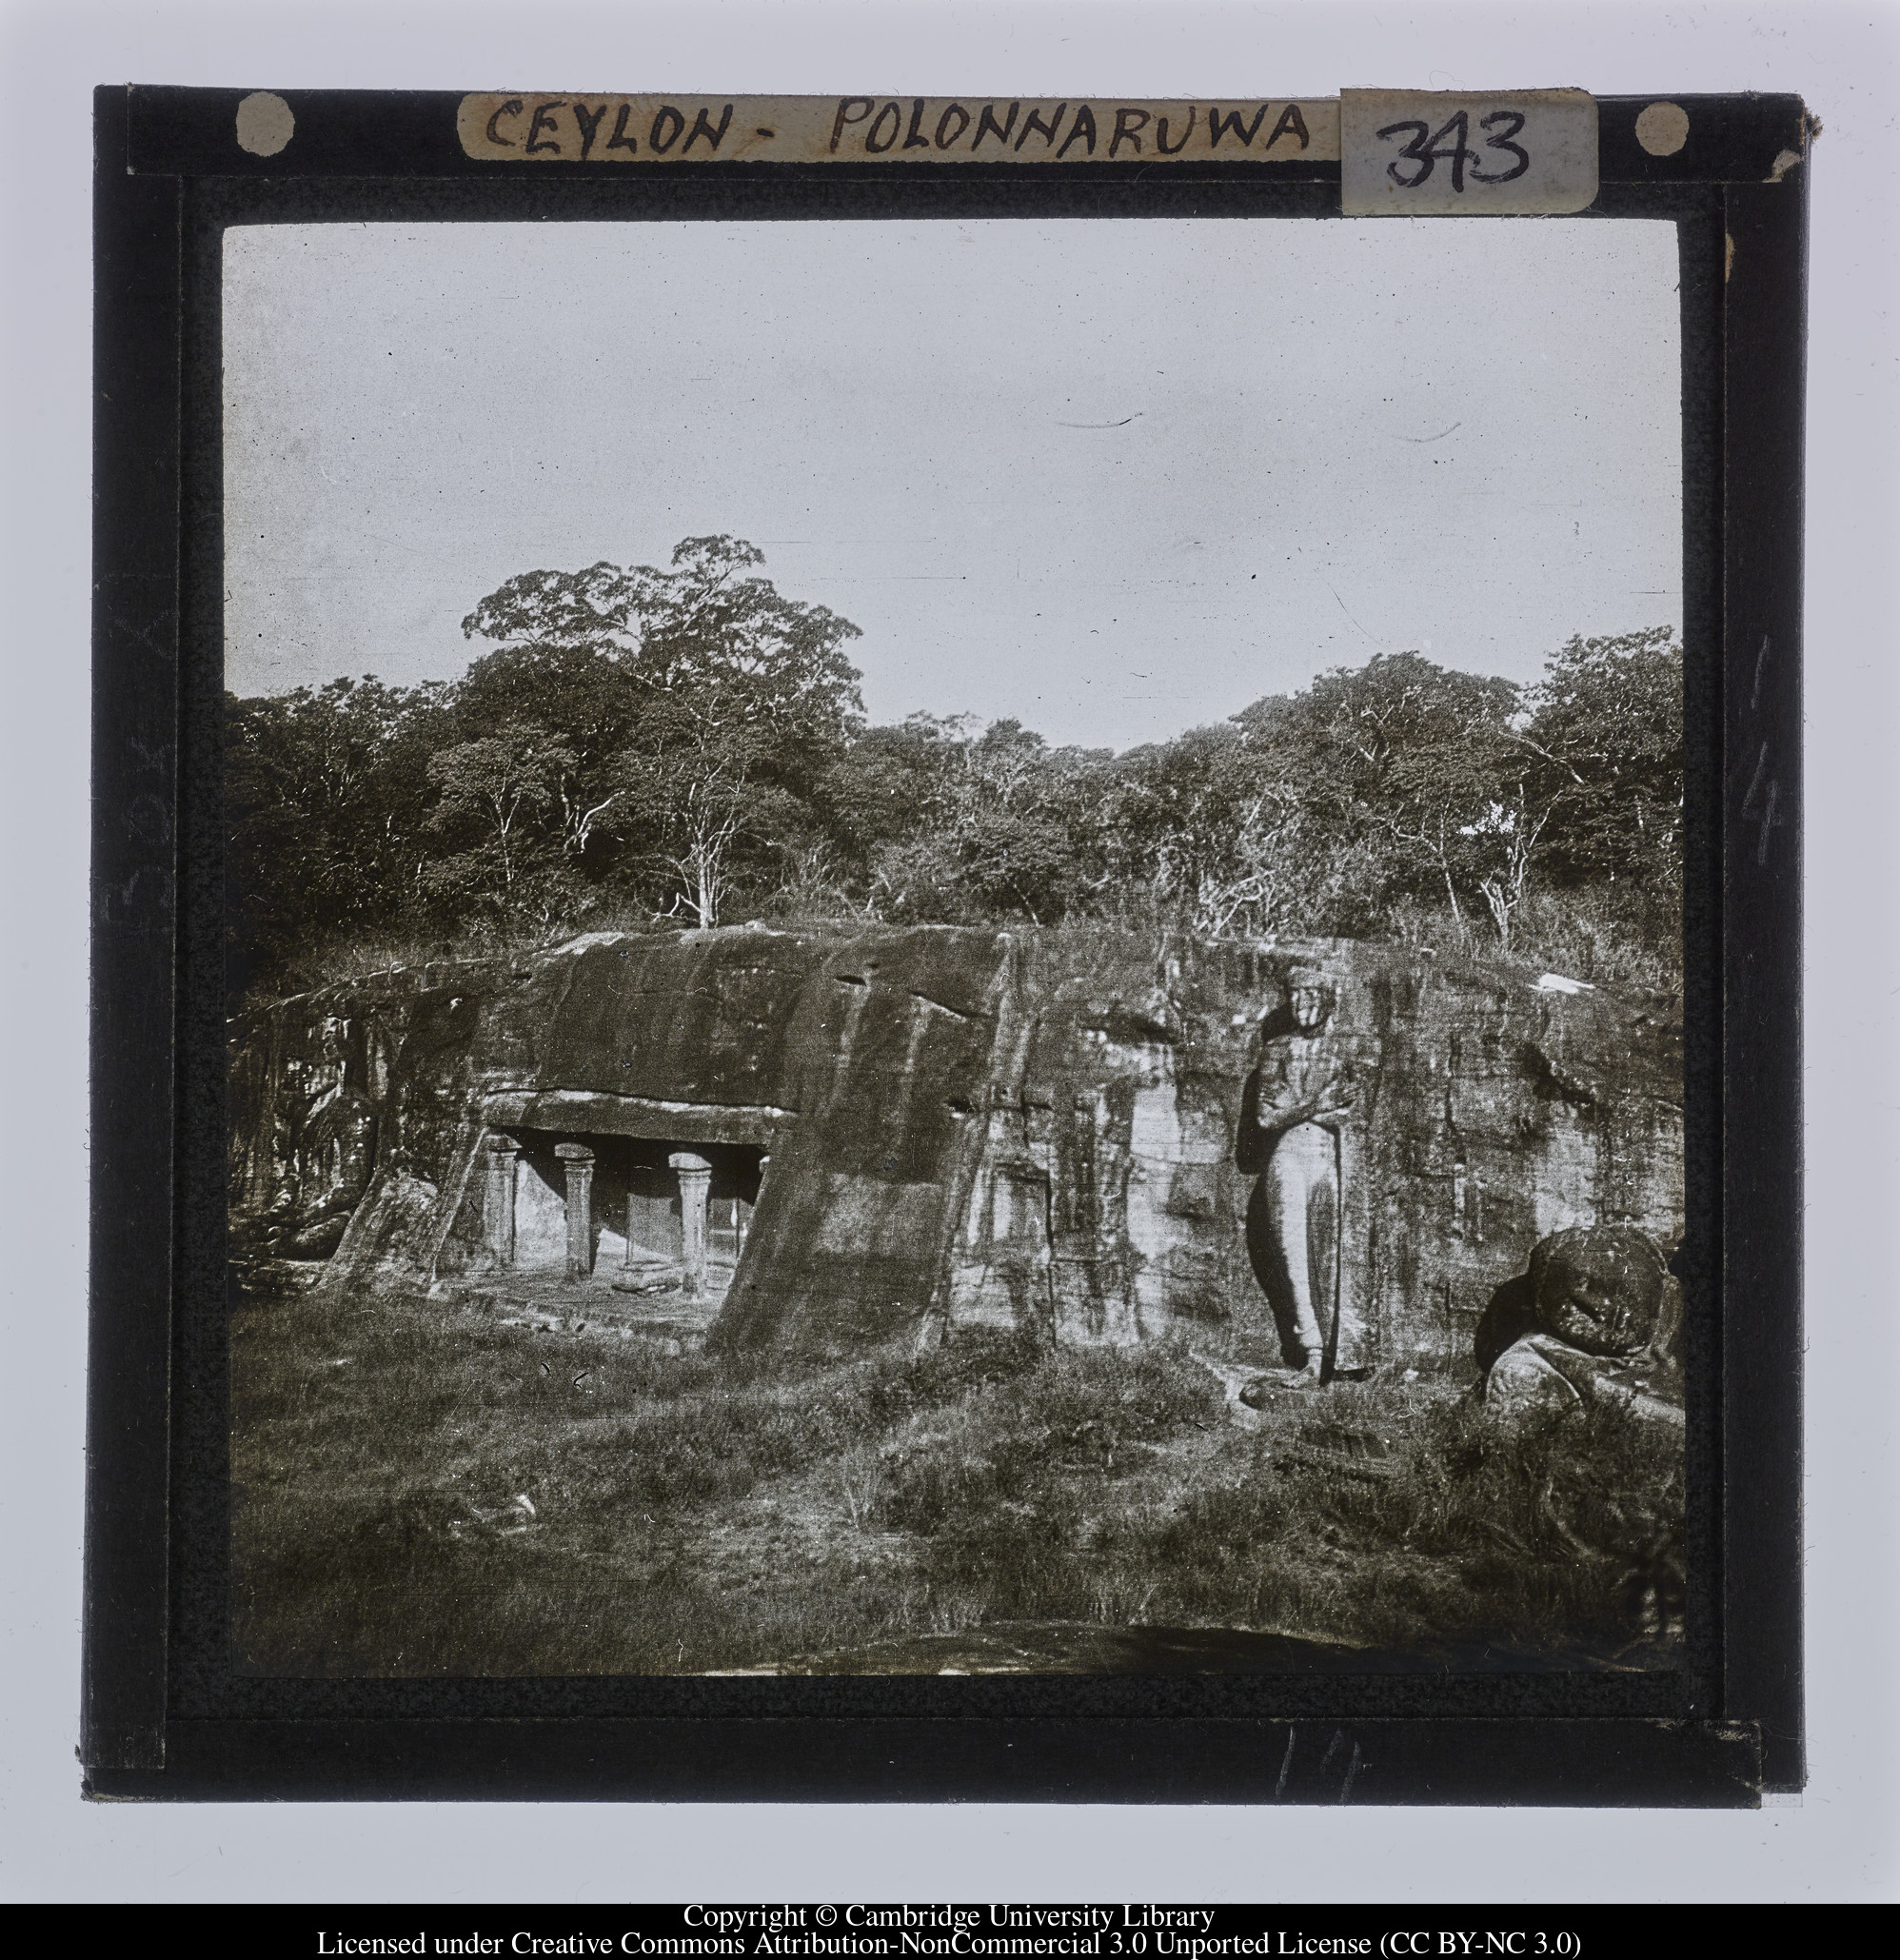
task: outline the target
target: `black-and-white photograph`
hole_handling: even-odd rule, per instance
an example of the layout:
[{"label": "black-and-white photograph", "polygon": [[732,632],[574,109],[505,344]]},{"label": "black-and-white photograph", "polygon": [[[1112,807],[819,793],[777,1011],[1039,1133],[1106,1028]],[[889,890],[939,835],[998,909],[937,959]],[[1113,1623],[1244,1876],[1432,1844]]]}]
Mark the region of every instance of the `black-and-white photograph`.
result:
[{"label": "black-and-white photograph", "polygon": [[223,283],[229,1226],[243,1294],[230,1329],[232,1655],[253,1675],[1032,1674],[1674,1669],[1684,1618],[1682,355],[1676,226],[1638,220],[947,219],[240,225],[225,233]]}]

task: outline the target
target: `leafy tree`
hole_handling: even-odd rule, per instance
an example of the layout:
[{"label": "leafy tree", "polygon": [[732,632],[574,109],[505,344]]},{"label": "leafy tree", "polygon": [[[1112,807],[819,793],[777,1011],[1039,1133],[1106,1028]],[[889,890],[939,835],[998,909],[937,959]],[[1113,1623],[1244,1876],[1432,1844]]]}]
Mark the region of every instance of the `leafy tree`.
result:
[{"label": "leafy tree", "polygon": [[1103,759],[1079,750],[1052,751],[1041,737],[1011,719],[982,726],[972,717],[940,718],[917,713],[899,727],[870,730],[825,782],[826,801],[867,869],[869,901],[888,917],[944,922],[1011,916],[1046,923],[1074,908],[1088,889],[1082,784]]},{"label": "leafy tree", "polygon": [[508,723],[524,723],[557,732],[564,759],[549,785],[558,807],[562,853],[571,863],[605,873],[613,854],[599,847],[620,841],[622,808],[628,793],[618,780],[619,757],[635,741],[638,724],[637,703],[613,654],[592,646],[508,645],[474,660],[456,690],[457,722],[468,739],[476,739]]},{"label": "leafy tree", "polygon": [[231,942],[240,987],[253,962],[277,963],[322,937],[373,932],[401,922],[415,900],[427,855],[427,759],[452,724],[445,688],[434,683],[405,691],[364,676],[276,697],[228,700],[224,731],[228,827],[228,917],[244,924]]},{"label": "leafy tree", "polygon": [[233,980],[293,979],[311,953],[388,934],[516,938],[569,930],[609,902],[652,920],[712,925],[742,904],[778,917],[821,914],[957,922],[1099,917],[1214,937],[1322,933],[1471,940],[1478,920],[1507,951],[1525,937],[1573,969],[1666,984],[1681,945],[1682,649],[1666,629],[1568,643],[1531,690],[1402,653],[1318,675],[1305,689],[1257,701],[1226,723],[1121,755],[1055,748],[1018,722],[914,715],[899,725],[864,728],[845,619],[778,594],[742,540],[685,539],[668,565],[523,573],[477,604],[464,631],[494,643],[458,682],[398,690],[368,677],[227,706]]},{"label": "leafy tree", "polygon": [[1145,892],[1157,915],[1177,920],[1190,931],[1214,936],[1236,932],[1273,933],[1284,924],[1305,853],[1300,798],[1296,788],[1271,759],[1249,747],[1239,729],[1232,725],[1192,730],[1169,742],[1138,750],[1121,759],[1112,773],[1101,811],[1104,854],[1114,885]]},{"label": "leafy tree", "polygon": [[493,734],[452,745],[430,758],[426,774],[439,794],[429,827],[464,848],[431,866],[426,881],[432,894],[452,903],[477,903],[509,926],[525,917],[545,919],[549,862],[558,865],[559,831],[548,821],[561,802],[561,785],[575,767],[576,756],[534,723],[507,723]]},{"label": "leafy tree", "polygon": [[1330,831],[1342,851],[1373,833],[1387,841],[1389,861],[1381,901],[1404,890],[1419,895],[1439,886],[1455,921],[1462,923],[1465,901],[1482,894],[1487,881],[1508,888],[1512,842],[1524,835],[1506,762],[1515,757],[1512,728],[1521,710],[1521,692],[1513,682],[1443,669],[1414,652],[1377,656],[1363,668],[1325,673],[1299,694],[1258,702],[1236,718],[1250,743],[1297,786],[1305,809]]},{"label": "leafy tree", "polygon": [[1650,885],[1668,901],[1679,903],[1682,877],[1683,724],[1683,652],[1670,628],[1663,627],[1608,638],[1573,638],[1548,661],[1545,679],[1532,694],[1533,715],[1521,737],[1538,792],[1552,806],[1544,858],[1556,876],[1569,882],[1634,881]]},{"label": "leafy tree", "polygon": [[575,574],[543,571],[519,575],[481,601],[462,624],[465,636],[494,639],[511,647],[619,653],[624,672],[646,688],[676,700],[688,716],[719,725],[767,723],[840,741],[862,719],[857,674],[841,650],[861,629],[825,608],[785,599],[767,579],[739,575],[764,561],[762,553],[743,540],[716,536],[685,539],[674,548],[671,571],[598,564]]},{"label": "leafy tree", "polygon": [[570,780],[556,783],[569,855],[584,856],[602,836],[633,846],[628,862],[636,874],[660,870],[699,924],[713,925],[736,879],[735,851],[767,856],[772,841],[748,816],[763,798],[782,813],[782,796],[808,801],[815,781],[862,723],[857,673],[841,649],[860,629],[834,612],[785,598],[765,578],[746,575],[763,555],[742,540],[716,535],[682,541],[667,570],[598,564],[576,573],[539,571],[516,576],[482,601],[463,623],[465,634],[504,643],[482,684],[502,684],[523,665],[543,671],[536,689],[562,697],[557,728],[578,727]]}]

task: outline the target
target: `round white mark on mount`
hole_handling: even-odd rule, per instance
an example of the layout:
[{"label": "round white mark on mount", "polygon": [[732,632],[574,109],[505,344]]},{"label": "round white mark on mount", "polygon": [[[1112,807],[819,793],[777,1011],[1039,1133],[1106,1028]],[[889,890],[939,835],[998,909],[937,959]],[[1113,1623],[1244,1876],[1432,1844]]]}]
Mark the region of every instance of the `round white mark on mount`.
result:
[{"label": "round white mark on mount", "polygon": [[278,94],[259,90],[246,96],[238,106],[235,122],[236,139],[240,148],[252,154],[268,157],[280,153],[290,141],[295,129],[294,116],[287,103]]},{"label": "round white mark on mount", "polygon": [[1639,145],[1649,153],[1655,156],[1673,155],[1682,149],[1687,140],[1690,124],[1686,111],[1674,103],[1664,101],[1651,104],[1639,113],[1635,125],[1635,132]]}]

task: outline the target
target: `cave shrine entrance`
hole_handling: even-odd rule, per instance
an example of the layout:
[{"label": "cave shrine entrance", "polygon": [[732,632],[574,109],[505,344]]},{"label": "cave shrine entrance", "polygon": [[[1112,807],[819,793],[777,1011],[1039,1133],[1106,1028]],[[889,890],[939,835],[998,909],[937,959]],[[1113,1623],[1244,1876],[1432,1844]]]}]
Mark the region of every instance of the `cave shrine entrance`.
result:
[{"label": "cave shrine entrance", "polygon": [[493,1263],[502,1270],[605,1283],[629,1293],[676,1293],[708,1300],[723,1297],[739,1262],[766,1166],[767,1153],[757,1145],[518,1127],[490,1133],[484,1211],[485,1236]]}]

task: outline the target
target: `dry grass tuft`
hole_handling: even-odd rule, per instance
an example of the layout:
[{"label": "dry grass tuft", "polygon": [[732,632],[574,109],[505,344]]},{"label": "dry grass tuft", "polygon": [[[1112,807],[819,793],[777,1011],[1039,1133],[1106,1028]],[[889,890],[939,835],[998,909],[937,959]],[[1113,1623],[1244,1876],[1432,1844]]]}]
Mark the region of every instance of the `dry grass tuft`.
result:
[{"label": "dry grass tuft", "polygon": [[[1228,1427],[1218,1385],[1186,1355],[1170,1349],[1058,1351],[980,1331],[920,1355],[876,1354],[841,1366],[662,1353],[607,1334],[544,1335],[416,1300],[344,1306],[308,1297],[253,1302],[233,1325],[234,1635],[241,1665],[258,1673],[323,1674],[666,1673],[753,1666],[895,1636],[953,1633],[996,1623],[1242,1628],[1406,1652],[1489,1642],[1533,1653],[1649,1652],[1680,1620],[1681,1448],[1607,1411],[1555,1432],[1501,1440],[1469,1399],[1424,1382],[1342,1385],[1321,1397],[1287,1397],[1252,1435]],[[1376,1439],[1377,1474],[1338,1473],[1340,1431]]]}]

